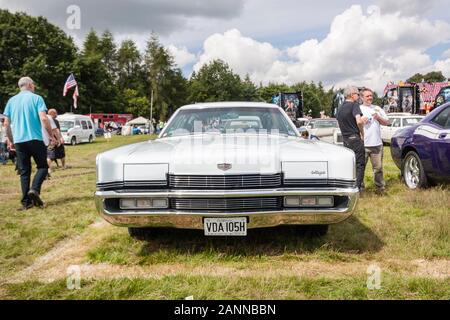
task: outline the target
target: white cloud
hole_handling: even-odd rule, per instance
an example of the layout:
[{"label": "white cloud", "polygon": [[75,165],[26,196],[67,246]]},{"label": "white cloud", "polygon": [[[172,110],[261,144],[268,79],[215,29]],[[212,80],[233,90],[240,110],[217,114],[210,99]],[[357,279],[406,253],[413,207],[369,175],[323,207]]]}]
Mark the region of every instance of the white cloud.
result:
[{"label": "white cloud", "polygon": [[443,57],[441,58],[450,58],[450,49],[449,49],[445,51],[444,51],[441,56]]},{"label": "white cloud", "polygon": [[270,44],[266,42],[259,42],[248,37],[243,37],[238,29],[233,29],[221,34],[217,33],[212,35],[205,40],[203,48],[203,52],[200,56],[198,63],[194,65],[194,70],[198,71],[201,66],[215,59],[221,59],[225,61],[232,67],[234,71],[242,75],[248,73],[254,76],[261,76],[268,71],[274,61],[281,56],[281,51],[275,48]]},{"label": "white cloud", "polygon": [[437,0],[394,0],[396,1],[390,0],[378,0],[377,4],[378,4],[382,12],[386,14],[389,13],[393,13],[397,12],[405,16],[423,15],[425,13],[431,10],[437,2]]},{"label": "white cloud", "polygon": [[175,64],[180,68],[182,68],[196,61],[196,56],[190,52],[188,50],[185,46],[180,48],[173,45],[168,45],[167,48],[169,52],[174,58]]},{"label": "white cloud", "polygon": [[[328,35],[322,40],[311,39],[289,48],[282,52],[268,43],[262,43],[242,35],[239,31],[234,29],[221,34],[215,34],[206,39],[200,59],[193,69],[198,70],[203,64],[215,58],[220,58],[229,63],[233,70],[241,75],[249,73],[254,81],[295,83],[301,81],[321,81],[330,86],[335,85],[339,86],[350,83],[369,86],[380,92],[388,81],[404,79],[416,73],[436,68],[430,56],[425,53],[428,48],[450,40],[450,24],[442,21],[431,21],[417,16],[405,16],[398,12],[384,13],[378,7],[372,6],[365,13],[360,5],[354,5],[333,19]],[[440,64],[445,67],[445,60]]]},{"label": "white cloud", "polygon": [[432,71],[436,71],[434,70],[442,71],[443,75],[449,79],[450,77],[450,57],[444,60],[439,60],[435,62],[433,70],[429,70]]}]

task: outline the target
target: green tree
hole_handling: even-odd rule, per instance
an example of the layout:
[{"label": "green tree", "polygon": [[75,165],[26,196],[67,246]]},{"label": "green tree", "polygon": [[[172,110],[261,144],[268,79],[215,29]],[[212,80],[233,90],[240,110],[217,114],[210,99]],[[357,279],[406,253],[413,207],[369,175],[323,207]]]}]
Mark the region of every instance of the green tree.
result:
[{"label": "green tree", "polygon": [[260,101],[263,99],[259,96],[258,89],[255,85],[251,80],[249,75],[247,73],[244,79],[245,80],[241,83],[242,99],[244,101]]},{"label": "green tree", "polygon": [[144,71],[148,90],[147,92],[149,100],[153,97],[153,118],[158,119],[166,119],[169,114],[170,108],[175,108],[179,105],[174,105],[185,98],[183,96],[185,90],[181,88],[184,84],[180,77],[182,72],[174,66],[173,58],[165,47],[161,45],[156,34],[153,33],[147,43],[144,61]]},{"label": "green tree", "polygon": [[441,71],[433,71],[423,75],[419,73],[418,73],[406,80],[406,82],[411,83],[418,83],[423,81],[426,82],[442,82],[446,81],[446,77],[443,75]]},{"label": "green tree", "polygon": [[148,98],[145,96],[140,96],[138,90],[128,89],[123,90],[124,105],[125,104],[124,112],[133,114],[135,116],[140,116],[149,117],[149,106],[150,104]]},{"label": "green tree", "polygon": [[37,87],[36,93],[42,95],[49,107],[54,107],[63,112],[70,106],[62,95],[63,88],[66,78],[74,68],[77,51],[72,39],[65,34],[61,29],[49,23],[46,19],[41,17],[35,18],[22,13],[11,13],[6,10],[0,10],[0,111],[2,111],[8,99],[18,92],[17,83],[20,77],[27,75],[34,79]]},{"label": "green tree", "polygon": [[91,29],[89,33],[87,35],[84,41],[83,46],[82,55],[85,57],[94,57],[101,58],[102,52],[101,54],[100,47],[100,39],[97,33],[94,29]]},{"label": "green tree", "polygon": [[137,48],[136,44],[131,40],[126,40],[122,42],[117,54],[118,70],[118,85],[120,89],[130,88],[137,89],[142,86],[142,70],[141,63],[142,61],[140,53]]},{"label": "green tree", "polygon": [[115,85],[114,80],[108,71],[107,66],[103,60],[103,55],[101,50],[100,41],[95,31],[92,30],[87,36],[83,45],[82,53],[78,58],[76,62],[76,69],[75,76],[78,82],[80,98],[79,109],[79,113],[100,112],[106,112],[111,113],[120,111],[116,98],[118,93]]},{"label": "green tree", "polygon": [[223,60],[215,60],[202,66],[198,72],[192,75],[189,84],[189,95],[188,99],[191,103],[198,102],[223,101],[236,101],[241,99],[242,95],[242,91],[241,80],[239,75],[233,73],[230,67]]},{"label": "green tree", "polygon": [[261,83],[258,89],[258,96],[264,101],[271,103],[274,96],[275,96],[282,92],[289,92],[292,90],[291,89],[288,85],[284,84],[276,83],[270,83],[266,86],[263,86]]},{"label": "green tree", "polygon": [[117,50],[112,33],[108,30],[103,33],[101,38],[98,44],[98,50],[101,55],[101,59],[104,64],[111,79],[115,80],[117,75],[118,64],[117,59]]}]

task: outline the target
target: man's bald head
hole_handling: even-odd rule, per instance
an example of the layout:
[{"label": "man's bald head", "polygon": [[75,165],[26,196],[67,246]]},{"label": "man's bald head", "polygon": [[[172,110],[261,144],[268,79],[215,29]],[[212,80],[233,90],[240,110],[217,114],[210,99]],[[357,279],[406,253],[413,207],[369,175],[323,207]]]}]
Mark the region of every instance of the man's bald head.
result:
[{"label": "man's bald head", "polygon": [[57,109],[52,109],[48,110],[48,113],[51,117],[56,118],[58,114],[56,110]]}]

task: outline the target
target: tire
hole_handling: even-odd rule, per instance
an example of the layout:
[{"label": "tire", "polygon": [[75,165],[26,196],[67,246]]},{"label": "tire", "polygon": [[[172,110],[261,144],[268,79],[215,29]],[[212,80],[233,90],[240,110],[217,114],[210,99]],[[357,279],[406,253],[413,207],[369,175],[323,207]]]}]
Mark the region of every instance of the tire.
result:
[{"label": "tire", "polygon": [[93,143],[93,137],[91,134],[89,137],[89,141],[87,142],[92,143]]},{"label": "tire", "polygon": [[74,146],[77,144],[77,140],[75,136],[74,135],[71,139],[71,145]]},{"label": "tire", "polygon": [[410,151],[405,156],[402,161],[402,174],[403,180],[409,189],[426,188],[429,184],[428,179],[425,173],[423,166],[419,157],[415,151]]},{"label": "tire", "polygon": [[150,228],[137,228],[132,227],[128,228],[129,235],[133,238],[137,240],[143,241],[147,240],[150,234]]}]

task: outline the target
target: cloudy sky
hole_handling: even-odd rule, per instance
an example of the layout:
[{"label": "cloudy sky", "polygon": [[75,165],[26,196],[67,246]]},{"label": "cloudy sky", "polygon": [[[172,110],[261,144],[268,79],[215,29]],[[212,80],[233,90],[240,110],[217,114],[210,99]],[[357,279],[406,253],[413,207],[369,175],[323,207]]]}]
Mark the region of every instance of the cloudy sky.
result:
[{"label": "cloudy sky", "polygon": [[[402,80],[418,72],[440,70],[450,78],[450,13],[447,0],[341,0],[337,1],[321,0],[310,1],[300,0],[133,0],[126,1],[90,0],[0,0],[0,7],[16,11],[24,11],[32,15],[42,15],[62,28],[80,44],[91,27],[101,32],[106,29],[112,31],[118,41],[129,38],[135,40],[142,50],[151,32],[155,31],[173,55],[177,64],[187,75],[213,59],[220,58],[228,62],[234,71],[242,75],[249,74],[255,83],[277,82],[294,83],[300,81],[321,81],[327,86],[343,86],[347,84],[365,85],[381,91],[387,82]],[[81,29],[71,31],[67,26],[67,8],[71,5],[78,5],[81,13]]]}]

